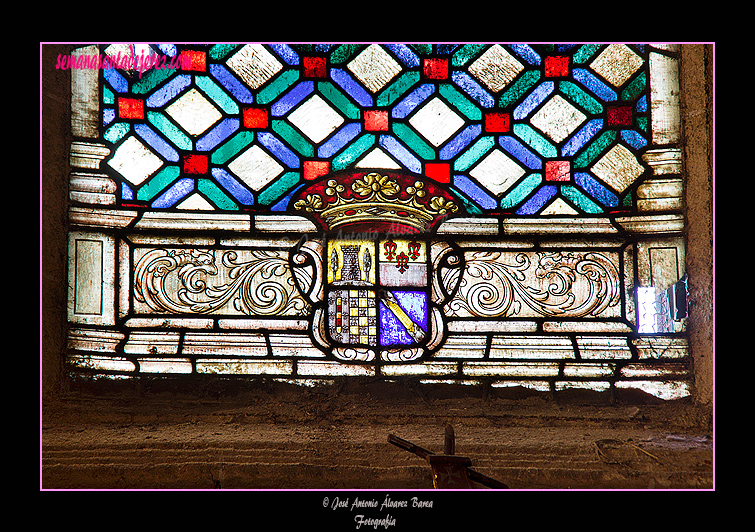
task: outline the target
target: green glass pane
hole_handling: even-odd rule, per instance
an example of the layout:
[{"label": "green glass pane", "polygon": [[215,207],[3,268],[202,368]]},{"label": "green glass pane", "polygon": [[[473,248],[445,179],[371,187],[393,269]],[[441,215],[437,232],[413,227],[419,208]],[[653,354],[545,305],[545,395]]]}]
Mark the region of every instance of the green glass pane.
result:
[{"label": "green glass pane", "polygon": [[376,136],[371,134],[364,134],[355,141],[350,144],[345,150],[333,159],[332,164],[332,169],[335,171],[344,169],[355,162],[363,154],[375,144],[376,140]]},{"label": "green glass pane", "polygon": [[535,173],[529,175],[502,198],[500,204],[501,208],[508,209],[515,207],[525,200],[527,196],[539,186],[543,180],[542,174],[536,173]]},{"label": "green glass pane", "polygon": [[384,90],[377,98],[376,102],[378,106],[388,106],[392,104],[400,97],[405,94],[408,90],[412,88],[414,84],[418,82],[420,78],[419,72],[414,71],[410,71],[403,74],[386,88]]},{"label": "green glass pane", "polygon": [[285,70],[267,86],[258,92],[256,99],[257,103],[264,105],[270,103],[297,81],[299,78],[299,73],[295,70]]},{"label": "green glass pane", "polygon": [[481,138],[474,144],[457,158],[454,163],[454,170],[459,172],[467,170],[470,167],[475,163],[495,145],[495,139],[491,136],[486,136]]},{"label": "green glass pane", "polygon": [[472,58],[477,55],[478,52],[487,45],[481,44],[468,44],[463,46],[454,52],[451,61],[452,66],[458,67],[463,66]]},{"label": "green glass pane", "polygon": [[432,53],[432,45],[430,44],[413,44],[408,46],[411,46],[409,47],[415,50],[418,54],[423,55],[428,55]]},{"label": "green glass pane", "polygon": [[354,120],[359,120],[361,117],[361,110],[354,104],[339,90],[331,83],[327,82],[319,82],[318,86],[321,95],[324,97],[340,110],[347,118]]},{"label": "green glass pane", "polygon": [[216,44],[210,48],[208,56],[212,59],[218,60],[223,58],[229,54],[232,51],[240,45],[233,44]]},{"label": "green glass pane", "polygon": [[198,179],[197,186],[198,190],[203,194],[219,209],[226,210],[238,210],[237,204],[216,185],[211,179]]},{"label": "green glass pane", "polygon": [[588,112],[594,114],[600,114],[603,110],[603,106],[598,101],[572,82],[561,81],[559,84],[559,89],[561,93],[574,103],[578,105]]},{"label": "green glass pane", "polygon": [[601,44],[585,44],[576,51],[572,57],[573,64],[582,64],[590,60],[596,52],[601,48]]},{"label": "green glass pane", "polygon": [[107,141],[112,143],[116,143],[127,134],[130,130],[130,125],[126,123],[115,123],[110,127],[106,130],[103,136]]},{"label": "green glass pane", "polygon": [[574,160],[574,168],[584,168],[588,166],[611,144],[615,141],[617,135],[617,131],[606,131],[594,141],[588,144],[588,145]]},{"label": "green glass pane", "polygon": [[[481,122],[484,111],[473,98],[448,80],[424,80],[421,64],[403,70],[374,95],[374,103],[369,109],[381,108],[388,111],[421,83],[432,83],[440,97],[469,125],[490,126]],[[164,68],[150,70],[128,81],[131,93],[146,96],[163,85],[178,73],[191,78],[191,84],[203,93],[228,117],[240,117],[241,105],[225,87],[207,72],[184,71]],[[420,58],[446,57],[456,72],[465,71],[491,44],[438,45],[419,43],[406,45]],[[542,68],[521,62],[526,66],[501,92],[495,93],[496,105],[509,112],[526,99],[544,78]],[[313,80],[316,92],[351,123],[362,121],[362,105],[356,102],[348,91],[329,79]],[[301,65],[283,64],[281,69],[258,90],[253,91],[255,104],[269,106],[301,81]],[[558,144],[532,125],[516,120],[499,134],[515,137],[541,158],[558,159]],[[591,118],[605,118],[604,102],[575,80],[553,79],[558,93]],[[391,131],[385,133],[392,135],[423,162],[437,160],[439,149],[403,119],[391,120]],[[195,150],[193,137],[184,132],[163,110],[145,109],[148,124],[180,152],[190,153]],[[315,157],[317,146],[282,116],[271,116],[266,131],[276,134],[286,146],[303,158]],[[378,144],[379,135],[368,132],[353,139],[343,137],[344,146],[330,160],[331,170],[342,170],[357,163]],[[617,142],[620,130],[603,129],[571,159],[573,171],[586,171]],[[231,135],[209,153],[212,165],[225,165],[259,139],[257,131],[243,128]],[[497,134],[483,132],[484,136],[475,139],[452,157],[454,172],[466,173],[497,145]],[[569,55],[571,65],[587,68],[604,49],[606,44],[575,45],[570,51],[559,52],[555,44],[532,45],[539,54]],[[287,171],[254,197],[263,205],[274,205],[302,180],[300,170]],[[543,177],[539,174],[529,174],[514,187],[502,193],[501,207],[516,208],[542,185]],[[648,95],[649,74],[646,66],[618,89],[620,100],[632,105]],[[559,186],[560,196],[584,213],[603,212],[601,207],[576,185],[553,183]],[[329,44],[328,65],[342,70],[368,45],[364,43]],[[165,190],[162,181],[175,182],[177,167],[168,167],[134,190],[137,197],[153,199]],[[238,209],[238,202],[218,185],[197,179],[196,183],[206,198],[222,209]],[[103,132],[103,139],[114,144],[121,142],[133,129],[133,124],[118,121],[118,116]],[[208,60],[216,62],[227,60],[241,46],[237,44],[211,44],[206,47]],[[117,100],[117,93],[104,84],[99,109],[108,109],[109,117]],[[634,122],[635,134],[648,136],[650,112],[636,112]],[[323,45],[291,44],[294,53],[324,55]],[[454,190],[469,212],[480,213],[486,211],[461,192]],[[628,206],[633,206],[632,192],[627,191],[619,201]],[[439,55],[438,50],[453,50]]]},{"label": "green glass pane", "polygon": [[240,131],[223,144],[214,150],[211,156],[211,161],[213,164],[220,165],[224,164],[233,157],[253,142],[254,138],[254,134],[250,131]]},{"label": "green glass pane", "polygon": [[432,147],[423,140],[411,129],[405,124],[397,122],[393,124],[393,130],[397,137],[403,141],[413,152],[421,158],[428,160],[431,160],[435,158],[435,152]]},{"label": "green glass pane", "polygon": [[141,186],[137,193],[136,199],[143,201],[150,201],[159,194],[179,177],[180,173],[180,168],[177,166],[167,166],[155,175],[148,181]]},{"label": "green glass pane", "polygon": [[342,44],[333,50],[330,55],[330,63],[334,65],[339,65],[350,60],[359,50],[361,46],[360,44]]},{"label": "green glass pane", "polygon": [[515,135],[521,140],[541,155],[547,158],[554,158],[558,157],[558,153],[557,148],[533,128],[531,126],[524,124],[515,124],[512,129]]},{"label": "green glass pane", "polygon": [[314,148],[310,142],[306,140],[303,136],[291,127],[288,123],[283,120],[272,120],[272,129],[282,138],[288,143],[290,147],[297,151],[301,155],[307,157],[312,157],[314,154]]},{"label": "green glass pane", "polygon": [[142,78],[133,84],[131,91],[134,94],[147,94],[178,71],[176,68],[160,68],[156,69],[151,69],[143,74]]},{"label": "green glass pane", "polygon": [[502,93],[499,99],[499,107],[507,107],[512,106],[528,93],[539,80],[541,75],[539,71],[527,71],[521,75],[513,85]]},{"label": "green glass pane", "polygon": [[292,46],[292,48],[302,53],[307,54],[317,53],[318,44],[297,44]]},{"label": "green glass pane", "polygon": [[299,181],[299,173],[295,172],[288,172],[278,178],[269,185],[266,189],[259,193],[258,198],[258,203],[261,205],[269,205],[273,203],[293,188]]},{"label": "green glass pane", "polygon": [[462,202],[467,213],[474,214],[482,214],[483,212],[479,207],[470,200],[462,193],[454,187],[449,187],[450,191],[453,192],[457,199]]},{"label": "green glass pane", "polygon": [[238,114],[240,112],[237,104],[230,98],[226,92],[207,76],[195,76],[194,80],[197,86],[225,112],[232,115]]},{"label": "green glass pane", "polygon": [[147,112],[147,120],[151,123],[167,138],[178,148],[184,150],[193,150],[192,140],[182,132],[173,123],[160,113],[156,112]]},{"label": "green glass pane", "polygon": [[562,195],[580,208],[582,212],[594,214],[601,213],[604,211],[601,207],[591,200],[583,193],[575,187],[570,185],[561,185],[561,191]]},{"label": "green glass pane", "polygon": [[449,102],[468,118],[471,120],[479,120],[482,118],[482,114],[479,108],[450,84],[441,84],[439,87],[439,93],[445,97]]},{"label": "green glass pane", "polygon": [[630,84],[622,91],[621,95],[621,99],[625,101],[633,101],[645,90],[646,86],[646,76],[644,72],[642,72],[630,82]]}]

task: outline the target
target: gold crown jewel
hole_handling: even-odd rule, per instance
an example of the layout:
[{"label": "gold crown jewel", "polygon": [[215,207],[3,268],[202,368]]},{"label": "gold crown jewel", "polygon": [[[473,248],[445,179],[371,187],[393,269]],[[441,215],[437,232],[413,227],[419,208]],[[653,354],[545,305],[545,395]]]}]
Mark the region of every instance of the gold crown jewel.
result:
[{"label": "gold crown jewel", "polygon": [[[327,228],[332,229],[348,224],[371,224],[408,226],[423,233],[438,217],[457,212],[459,207],[450,199],[437,194],[425,200],[427,193],[423,182],[415,179],[413,184],[403,187],[404,195],[398,180],[378,173],[370,173],[352,181],[350,188],[354,195],[344,194],[346,187],[335,179],[328,179],[324,195],[335,199],[329,201],[317,193],[309,193],[294,203],[295,209],[318,214]],[[406,196],[403,200],[400,196]]]}]

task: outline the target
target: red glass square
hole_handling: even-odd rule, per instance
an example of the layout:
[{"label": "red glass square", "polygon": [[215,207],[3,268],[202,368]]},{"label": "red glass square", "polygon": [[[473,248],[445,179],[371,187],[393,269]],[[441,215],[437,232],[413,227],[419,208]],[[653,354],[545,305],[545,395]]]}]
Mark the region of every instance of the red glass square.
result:
[{"label": "red glass square", "polygon": [[426,163],[425,168],[425,175],[429,178],[441,183],[450,183],[451,169],[449,163]]},{"label": "red glass square", "polygon": [[484,119],[484,131],[492,133],[501,133],[510,131],[510,114],[505,112],[497,112],[490,112],[485,114]]},{"label": "red glass square", "polygon": [[118,97],[118,113],[120,118],[127,119],[144,119],[144,104],[143,100],[134,98],[124,98]]},{"label": "red glass square", "polygon": [[606,118],[608,126],[631,126],[633,122],[633,111],[631,105],[627,105],[623,106],[609,107],[607,110],[607,116]]},{"label": "red glass square", "polygon": [[327,77],[327,66],[325,57],[317,56],[305,56],[302,60],[303,75],[306,77],[315,78],[323,78]]},{"label": "red glass square", "polygon": [[206,71],[207,69],[206,52],[194,50],[183,50],[180,55],[180,62],[178,62],[184,70],[197,71]]},{"label": "red glass square", "polygon": [[380,110],[364,110],[364,126],[366,131],[387,131],[389,128],[389,120],[388,111]]},{"label": "red glass square", "polygon": [[242,110],[244,127],[252,129],[266,129],[269,125],[269,117],[267,108],[247,107]]},{"label": "red glass square", "polygon": [[569,75],[569,59],[565,56],[547,56],[544,60],[544,77],[564,77]]},{"label": "red glass square", "polygon": [[208,157],[205,155],[186,155],[184,158],[184,173],[189,174],[208,174]]},{"label": "red glass square", "polygon": [[329,163],[326,161],[317,161],[312,160],[308,161],[303,161],[303,178],[306,180],[313,180],[321,176],[325,175],[329,173],[330,169]]},{"label": "red glass square", "polygon": [[569,161],[545,161],[545,181],[558,181],[562,182],[571,180],[570,163]]},{"label": "red glass square", "polygon": [[431,79],[447,79],[449,76],[449,63],[447,58],[432,58],[428,59],[425,59],[423,65],[423,71],[426,78]]}]

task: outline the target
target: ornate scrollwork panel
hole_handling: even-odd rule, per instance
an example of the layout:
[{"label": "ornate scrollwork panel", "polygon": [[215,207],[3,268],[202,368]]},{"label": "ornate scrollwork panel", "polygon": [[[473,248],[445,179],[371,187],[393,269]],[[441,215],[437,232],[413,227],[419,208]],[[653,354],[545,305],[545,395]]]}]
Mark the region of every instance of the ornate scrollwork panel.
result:
[{"label": "ornate scrollwork panel", "polygon": [[620,297],[619,255],[614,252],[576,252],[466,251],[465,264],[457,292],[444,308],[448,317],[473,317],[490,318],[513,317],[619,317],[621,312]]},{"label": "ornate scrollwork panel", "polygon": [[134,285],[135,311],[142,313],[212,314],[270,316],[308,315],[310,306],[298,290],[293,275],[288,251],[278,250],[226,250],[160,249],[137,250],[138,257],[134,269]]}]

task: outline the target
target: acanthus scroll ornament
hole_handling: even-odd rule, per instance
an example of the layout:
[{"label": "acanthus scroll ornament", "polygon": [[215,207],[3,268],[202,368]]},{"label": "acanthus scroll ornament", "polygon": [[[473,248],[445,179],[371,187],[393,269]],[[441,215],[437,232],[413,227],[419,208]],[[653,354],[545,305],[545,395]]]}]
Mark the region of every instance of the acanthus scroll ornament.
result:
[{"label": "acanthus scroll ornament", "polygon": [[[143,255],[136,265],[134,273],[134,294],[137,301],[145,304],[152,311],[158,312],[207,314],[212,313],[234,313],[246,315],[302,315],[308,312],[309,306],[297,289],[291,271],[288,252],[275,250],[248,250],[240,260],[238,253],[232,250],[220,251],[220,263],[223,268],[222,272],[218,267],[215,253],[196,249],[184,250],[154,249]],[[214,277],[219,280],[218,284],[210,284],[209,280]]]},{"label": "acanthus scroll ornament", "polygon": [[520,316],[597,317],[603,315],[609,310],[617,308],[620,300],[620,281],[617,267],[608,256],[595,252],[556,252],[552,253],[534,252],[534,266],[529,254],[522,252],[511,254],[500,252],[477,251],[467,253],[464,269],[458,291],[453,299],[446,305],[446,315],[457,317],[470,316],[487,318]]}]

